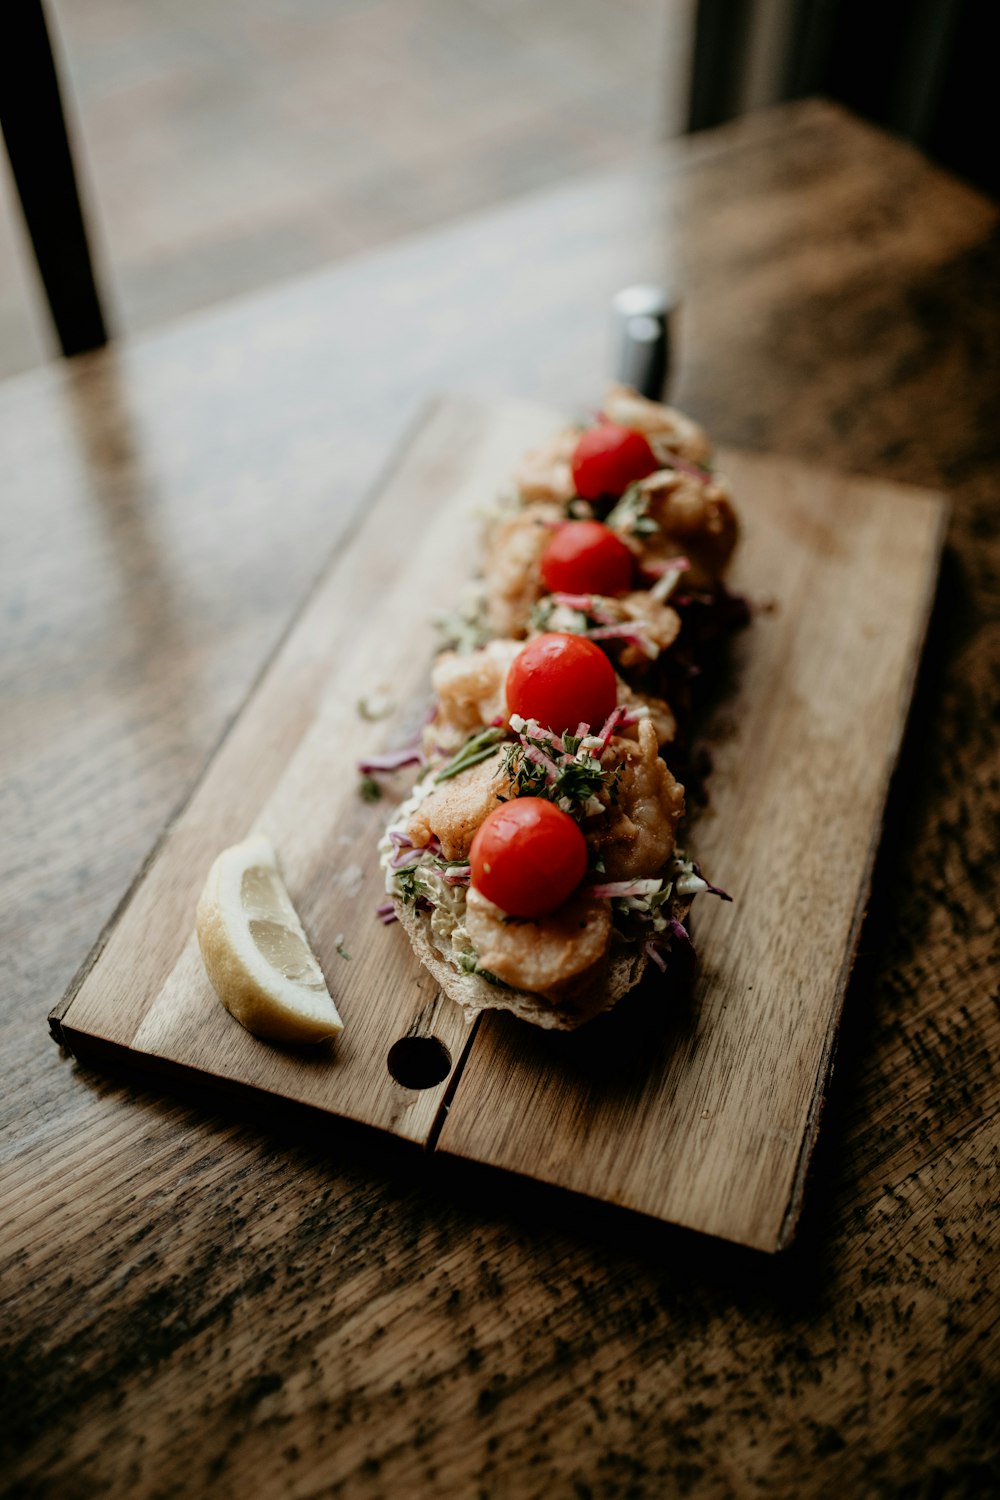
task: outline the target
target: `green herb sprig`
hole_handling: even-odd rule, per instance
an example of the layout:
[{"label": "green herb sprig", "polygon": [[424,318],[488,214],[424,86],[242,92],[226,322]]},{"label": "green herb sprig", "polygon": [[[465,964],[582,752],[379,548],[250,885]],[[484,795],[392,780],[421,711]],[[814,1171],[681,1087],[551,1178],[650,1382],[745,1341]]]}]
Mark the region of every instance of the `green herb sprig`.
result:
[{"label": "green herb sprig", "polygon": [[497,744],[505,738],[506,730],[500,726],[491,726],[471,736],[452,759],[433,777],[437,784],[451,779],[473,766],[491,757]]}]

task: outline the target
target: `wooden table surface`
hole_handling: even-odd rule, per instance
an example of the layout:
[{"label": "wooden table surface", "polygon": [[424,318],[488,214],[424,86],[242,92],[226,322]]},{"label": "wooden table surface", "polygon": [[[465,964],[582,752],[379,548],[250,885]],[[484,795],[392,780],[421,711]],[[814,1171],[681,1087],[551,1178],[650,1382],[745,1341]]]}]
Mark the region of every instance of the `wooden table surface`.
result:
[{"label": "wooden table surface", "polygon": [[[758,117],[194,319],[145,339],[0,386],[3,798],[0,825],[3,954],[2,1271],[4,1494],[59,1496],[351,1496],[986,1496],[1000,1485],[997,1221],[1000,1070],[997,841],[1000,804],[1000,462],[996,442],[1000,323],[995,207],[898,144],[823,104],[807,103]],[[771,1259],[494,1183],[456,1179],[343,1134],[311,1141],[279,1119],[272,1128],[99,1077],[58,1054],[44,1023],[168,818],[187,792],[403,432],[435,389],[528,396],[569,408],[594,403],[608,365],[607,300],[620,284],[676,277],[686,296],[674,399],[728,445],[754,447],[947,491],[954,505],[947,562],[800,1236],[787,1254]]]}]

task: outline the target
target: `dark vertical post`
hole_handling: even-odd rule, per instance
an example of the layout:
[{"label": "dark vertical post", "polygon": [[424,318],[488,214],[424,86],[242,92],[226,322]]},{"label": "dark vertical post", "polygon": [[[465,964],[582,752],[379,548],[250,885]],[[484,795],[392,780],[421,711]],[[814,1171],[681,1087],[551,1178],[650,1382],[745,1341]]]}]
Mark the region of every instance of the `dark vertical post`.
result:
[{"label": "dark vertical post", "polygon": [[751,0],[698,0],[696,16],[690,103],[688,117],[688,130],[693,132],[720,124],[740,113],[742,82],[751,21]]},{"label": "dark vertical post", "polygon": [[52,51],[41,0],[8,0],[0,15],[0,120],[17,190],[63,353],[69,356],[107,343],[107,334],[91,260]]}]

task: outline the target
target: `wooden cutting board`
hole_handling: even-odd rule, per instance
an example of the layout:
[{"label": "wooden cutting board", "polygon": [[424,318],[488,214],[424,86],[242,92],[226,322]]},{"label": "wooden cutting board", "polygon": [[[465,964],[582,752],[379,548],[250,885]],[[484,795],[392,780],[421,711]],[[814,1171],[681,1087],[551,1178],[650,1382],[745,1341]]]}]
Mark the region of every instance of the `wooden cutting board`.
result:
[{"label": "wooden cutting board", "polygon": [[[470,1026],[417,963],[399,926],[382,927],[373,911],[384,897],[375,847],[389,804],[361,800],[357,759],[405,743],[428,706],[434,611],[455,603],[476,562],[480,509],[507,486],[520,453],[558,428],[559,416],[530,406],[444,400],[432,410],[276,654],[180,815],[165,832],[119,914],[51,1019],[55,1036],[78,1057],[170,1074],[322,1111],[476,1163],[485,1163],[770,1252],[785,1246],[794,1230],[881,828],[934,591],[947,507],[934,495],[761,456],[722,454],[745,525],[733,585],[776,604],[734,643],[734,688],[704,730],[714,756],[710,806],[695,817],[688,844],[734,904],[700,898],[693,916],[701,967],[691,995],[679,999],[654,982],[575,1036],[544,1034],[495,1012]],[[197,897],[216,852],[256,830],[273,838],[291,893],[346,1023],[342,1038],[312,1051],[281,1050],[253,1039],[218,1004],[202,970],[192,925]],[[357,707],[384,694],[394,707],[374,721]]]}]

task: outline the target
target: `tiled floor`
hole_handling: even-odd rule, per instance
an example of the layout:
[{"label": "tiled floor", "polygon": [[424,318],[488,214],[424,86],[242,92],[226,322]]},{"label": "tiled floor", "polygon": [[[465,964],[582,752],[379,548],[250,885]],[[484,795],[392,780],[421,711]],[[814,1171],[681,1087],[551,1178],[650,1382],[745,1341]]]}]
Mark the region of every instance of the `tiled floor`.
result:
[{"label": "tiled floor", "polygon": [[[221,299],[291,276],[389,239],[602,164],[679,127],[684,106],[693,0],[210,0],[48,0],[90,192],[94,238],[102,248],[115,327],[133,332]],[[52,355],[52,344],[8,179],[0,211],[0,376],[29,367]]]}]

